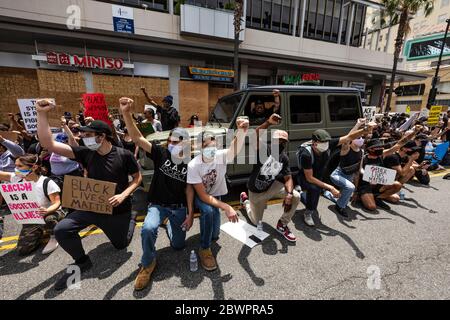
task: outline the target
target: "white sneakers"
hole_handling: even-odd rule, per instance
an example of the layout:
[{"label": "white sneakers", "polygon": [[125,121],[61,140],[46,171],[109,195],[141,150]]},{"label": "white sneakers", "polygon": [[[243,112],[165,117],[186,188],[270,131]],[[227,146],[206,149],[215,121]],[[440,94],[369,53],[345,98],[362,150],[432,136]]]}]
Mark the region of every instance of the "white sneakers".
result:
[{"label": "white sneakers", "polygon": [[59,245],[57,241],[53,235],[52,235],[49,240],[45,247],[44,248],[42,252],[42,254],[48,254],[54,251],[58,248]]},{"label": "white sneakers", "polygon": [[315,226],[314,221],[312,217],[312,211],[308,210],[306,210],[304,214],[304,220],[307,225],[311,227]]}]

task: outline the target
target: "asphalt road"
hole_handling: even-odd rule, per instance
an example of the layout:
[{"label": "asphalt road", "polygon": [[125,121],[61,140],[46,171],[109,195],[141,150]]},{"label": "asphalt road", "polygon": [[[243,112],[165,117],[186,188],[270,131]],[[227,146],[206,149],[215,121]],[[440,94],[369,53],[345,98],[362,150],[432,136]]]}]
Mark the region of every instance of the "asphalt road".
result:
[{"label": "asphalt road", "polygon": [[[343,220],[330,210],[331,202],[324,198],[320,200],[320,217],[314,217],[319,226],[315,228],[306,227],[302,219],[304,206],[300,205],[290,227],[298,238],[296,245],[289,244],[276,233],[274,226],[282,211],[280,204],[269,205],[264,218],[264,229],[271,234],[263,243],[251,249],[222,232],[220,240],[212,247],[218,258],[219,269],[213,272],[200,270],[192,274],[189,270],[189,252],[199,247],[199,224],[197,219],[188,235],[187,246],[183,251],[176,252],[170,248],[166,233],[161,229],[158,240],[158,264],[149,288],[141,292],[133,292],[133,284],[141,254],[140,227],[137,227],[134,239],[127,249],[117,252],[102,233],[89,235],[82,241],[95,266],[82,279],[80,289],[57,292],[51,287],[65,270],[66,265],[72,262],[69,256],[60,248],[47,257],[38,253],[22,258],[9,248],[14,246],[15,240],[0,244],[0,299],[190,299],[229,299],[233,300],[254,299],[450,299],[450,205],[449,180],[443,180],[441,175],[432,178],[431,187],[427,188],[411,184],[407,185],[405,202],[393,206],[391,211],[366,212],[359,208],[352,207],[350,220]],[[6,222],[5,241],[18,234],[18,226],[8,217]],[[379,283],[376,277],[378,270],[380,275]]]}]

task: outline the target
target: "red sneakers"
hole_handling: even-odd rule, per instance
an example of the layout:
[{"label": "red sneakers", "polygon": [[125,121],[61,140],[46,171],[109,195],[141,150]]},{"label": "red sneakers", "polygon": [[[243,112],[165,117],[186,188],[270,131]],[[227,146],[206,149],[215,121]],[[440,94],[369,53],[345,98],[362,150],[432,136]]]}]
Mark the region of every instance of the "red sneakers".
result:
[{"label": "red sneakers", "polygon": [[242,192],[240,195],[240,204],[243,205],[244,205],[244,203],[247,199],[248,201],[248,197],[246,193],[246,192]]},{"label": "red sneakers", "polygon": [[285,239],[291,242],[296,242],[296,238],[294,234],[292,233],[287,225],[283,225],[280,220],[279,220],[276,227],[277,231],[281,234],[282,234]]}]

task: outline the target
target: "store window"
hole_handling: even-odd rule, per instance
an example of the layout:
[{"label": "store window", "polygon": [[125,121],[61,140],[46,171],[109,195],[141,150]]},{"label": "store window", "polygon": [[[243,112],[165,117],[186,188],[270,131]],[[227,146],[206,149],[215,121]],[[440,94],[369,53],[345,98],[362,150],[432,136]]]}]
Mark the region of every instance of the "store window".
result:
[{"label": "store window", "polygon": [[316,123],[321,122],[321,97],[318,95],[292,95],[289,100],[290,104],[290,119],[291,123],[295,124]]},{"label": "store window", "polygon": [[247,13],[246,22],[247,27],[288,34],[292,32],[293,28],[294,0],[248,0],[247,2],[246,15]]},{"label": "store window", "polygon": [[356,121],[359,117],[359,108],[358,97],[354,95],[329,95],[327,98],[330,117],[330,121],[345,121],[354,120]]}]

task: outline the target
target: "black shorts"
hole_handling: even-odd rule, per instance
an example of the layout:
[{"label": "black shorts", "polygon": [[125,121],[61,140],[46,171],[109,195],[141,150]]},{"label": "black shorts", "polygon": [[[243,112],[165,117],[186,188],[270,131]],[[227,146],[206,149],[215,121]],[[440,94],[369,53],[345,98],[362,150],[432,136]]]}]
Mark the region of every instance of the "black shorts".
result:
[{"label": "black shorts", "polygon": [[372,194],[375,196],[381,194],[380,189],[384,186],[379,184],[375,185],[373,185],[366,183],[368,184],[364,184],[360,185],[358,192],[360,195],[367,194]]}]

